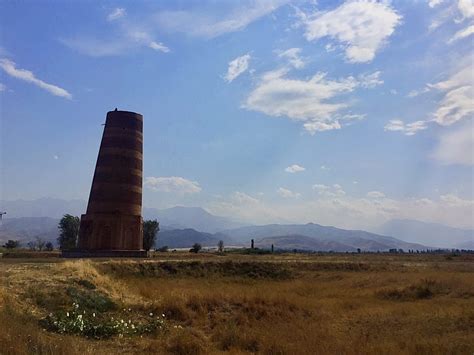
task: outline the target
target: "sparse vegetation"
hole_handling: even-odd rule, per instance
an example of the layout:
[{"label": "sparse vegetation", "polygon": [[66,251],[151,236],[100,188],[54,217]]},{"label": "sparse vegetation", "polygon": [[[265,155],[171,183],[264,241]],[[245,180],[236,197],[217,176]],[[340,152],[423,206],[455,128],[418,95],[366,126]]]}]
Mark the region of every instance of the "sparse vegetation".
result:
[{"label": "sparse vegetation", "polygon": [[443,255],[363,254],[316,255],[272,254],[226,254],[225,258],[217,254],[176,252],[161,254],[150,260],[120,260],[24,261],[17,259],[0,259],[0,324],[9,324],[0,331],[0,347],[2,354],[45,353],[89,354],[142,353],[201,354],[228,353],[297,354],[399,354],[472,354],[474,347],[474,256],[460,254],[454,262]]},{"label": "sparse vegetation", "polygon": [[220,253],[224,252],[224,242],[223,240],[219,240],[217,247],[218,248],[218,252]]}]

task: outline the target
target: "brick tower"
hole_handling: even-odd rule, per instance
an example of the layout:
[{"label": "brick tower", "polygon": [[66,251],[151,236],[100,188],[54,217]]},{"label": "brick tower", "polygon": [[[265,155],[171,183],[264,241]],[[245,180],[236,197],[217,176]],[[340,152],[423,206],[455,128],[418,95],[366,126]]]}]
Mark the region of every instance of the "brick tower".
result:
[{"label": "brick tower", "polygon": [[143,116],[137,113],[118,110],[107,112],[106,120],[92,184],[86,213],[81,216],[78,247],[81,253],[104,256],[143,256],[143,236],[141,212],[142,208],[142,178],[143,156]]}]

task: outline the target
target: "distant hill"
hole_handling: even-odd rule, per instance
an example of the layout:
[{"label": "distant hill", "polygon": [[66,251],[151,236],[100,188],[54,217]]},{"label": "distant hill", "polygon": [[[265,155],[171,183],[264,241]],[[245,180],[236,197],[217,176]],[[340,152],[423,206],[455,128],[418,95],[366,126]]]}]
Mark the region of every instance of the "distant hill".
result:
[{"label": "distant hill", "polygon": [[[230,238],[238,242],[249,243],[250,239],[260,239],[276,237],[295,236],[301,236],[308,237],[318,242],[331,242],[338,243],[337,247],[346,246],[348,251],[359,248],[365,251],[383,251],[395,248],[407,250],[412,249],[424,250],[430,247],[414,243],[405,242],[394,238],[358,230],[346,230],[328,226],[323,226],[312,223],[307,224],[297,224],[285,225],[275,224],[259,226],[252,226],[223,231],[222,234],[226,235]],[[289,240],[292,244],[295,241]]]},{"label": "distant hill", "polygon": [[266,249],[270,249],[273,244],[276,251],[277,250],[291,250],[295,249],[301,251],[301,250],[314,251],[326,251],[324,252],[332,251],[336,252],[355,251],[358,249],[335,241],[327,240],[320,240],[306,236],[296,235],[289,235],[287,236],[273,237],[263,238],[255,242],[255,247]]},{"label": "distant hill", "polygon": [[161,223],[159,224],[169,228],[182,229],[190,228],[208,233],[215,233],[224,230],[243,226],[244,224],[233,221],[225,217],[215,216],[211,214],[202,208],[198,207],[186,207],[179,206],[171,208],[165,209],[143,208],[143,215],[145,219],[156,219]]},{"label": "distant hill", "polygon": [[40,236],[43,240],[55,243],[59,234],[58,225],[59,219],[47,217],[22,217],[20,218],[4,218],[0,227],[0,241],[2,244],[9,239],[20,240],[23,244],[28,242]]},{"label": "distant hill", "polygon": [[[183,229],[190,228],[209,233],[213,233],[227,229],[237,228],[245,225],[224,217],[216,216],[199,207],[178,207],[163,209],[150,208],[144,207],[142,212],[144,219],[157,219],[160,223],[160,228],[165,229]],[[47,217],[59,219],[67,213],[78,216],[86,212],[87,202],[83,200],[66,200],[51,198],[41,198],[36,200],[26,200],[0,201],[0,210],[7,211],[6,218],[33,217]]]},{"label": "distant hill", "polygon": [[204,246],[216,246],[219,240],[210,233],[199,232],[193,229],[176,229],[172,230],[160,231],[157,238],[156,247],[160,247],[167,246],[170,248],[180,248],[191,247],[194,243],[198,243]]},{"label": "distant hill", "polygon": [[463,245],[474,245],[474,230],[462,229],[455,228],[440,224],[434,223],[429,223],[413,220],[404,220],[397,219],[386,222],[375,230],[378,233],[389,235],[401,240],[414,242],[442,248],[461,248]]},{"label": "distant hill", "polygon": [[[312,223],[304,224],[273,224],[261,226],[244,226],[240,223],[227,218],[213,215],[200,207],[174,207],[166,209],[143,208],[143,218],[148,219],[157,219],[160,223],[160,231],[158,239],[158,246],[168,245],[170,247],[189,247],[196,242],[206,246],[215,246],[220,238],[228,245],[249,245],[251,238],[262,245],[278,244],[280,248],[299,249],[298,245],[305,250],[317,250],[352,251],[359,248],[365,251],[382,251],[390,249],[425,249],[439,247],[470,248],[474,239],[472,230],[457,229],[445,226],[414,221],[392,221],[385,224],[374,233],[358,230],[346,230]],[[68,201],[58,199],[44,198],[32,201],[19,200],[15,201],[0,201],[0,208],[8,212],[0,229],[0,242],[9,239],[31,240],[38,236],[54,242],[58,236],[57,223],[66,212],[78,216],[86,210],[86,202],[79,200]],[[272,242],[269,238],[281,238]]]},{"label": "distant hill", "polygon": [[460,243],[456,245],[456,248],[461,249],[470,250],[474,250],[474,240],[463,243]]}]

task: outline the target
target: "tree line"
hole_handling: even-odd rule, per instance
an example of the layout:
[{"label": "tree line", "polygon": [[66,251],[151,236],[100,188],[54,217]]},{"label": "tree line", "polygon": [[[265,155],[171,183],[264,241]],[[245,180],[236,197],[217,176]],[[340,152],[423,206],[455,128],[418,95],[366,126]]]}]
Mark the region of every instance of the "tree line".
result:
[{"label": "tree line", "polygon": [[[60,250],[71,250],[76,248],[78,240],[80,224],[80,218],[69,214],[65,214],[58,223],[59,235],[57,242]],[[151,250],[155,245],[159,228],[159,222],[156,220],[143,220],[143,249],[147,251]],[[54,247],[53,243],[44,241],[41,237],[36,237],[34,240],[27,243],[27,247],[32,250],[45,251],[52,251]],[[2,246],[7,249],[13,249],[21,247],[20,241],[16,240],[9,240]],[[201,244],[195,243],[190,250],[190,252],[198,253],[202,248]],[[221,239],[217,245],[218,252],[220,253],[224,252],[224,243]],[[168,251],[168,246],[157,249],[159,251]]]}]

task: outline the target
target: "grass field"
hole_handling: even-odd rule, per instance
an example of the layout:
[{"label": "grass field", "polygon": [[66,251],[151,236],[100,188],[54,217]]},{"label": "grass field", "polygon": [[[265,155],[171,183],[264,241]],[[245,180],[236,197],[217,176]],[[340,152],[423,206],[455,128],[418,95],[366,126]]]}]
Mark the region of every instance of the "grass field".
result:
[{"label": "grass field", "polygon": [[230,255],[175,253],[161,253],[151,260],[82,260],[6,258],[0,259],[0,354],[83,354],[154,353],[193,354],[221,353],[306,354],[474,354],[474,256],[361,254],[319,255]]}]

